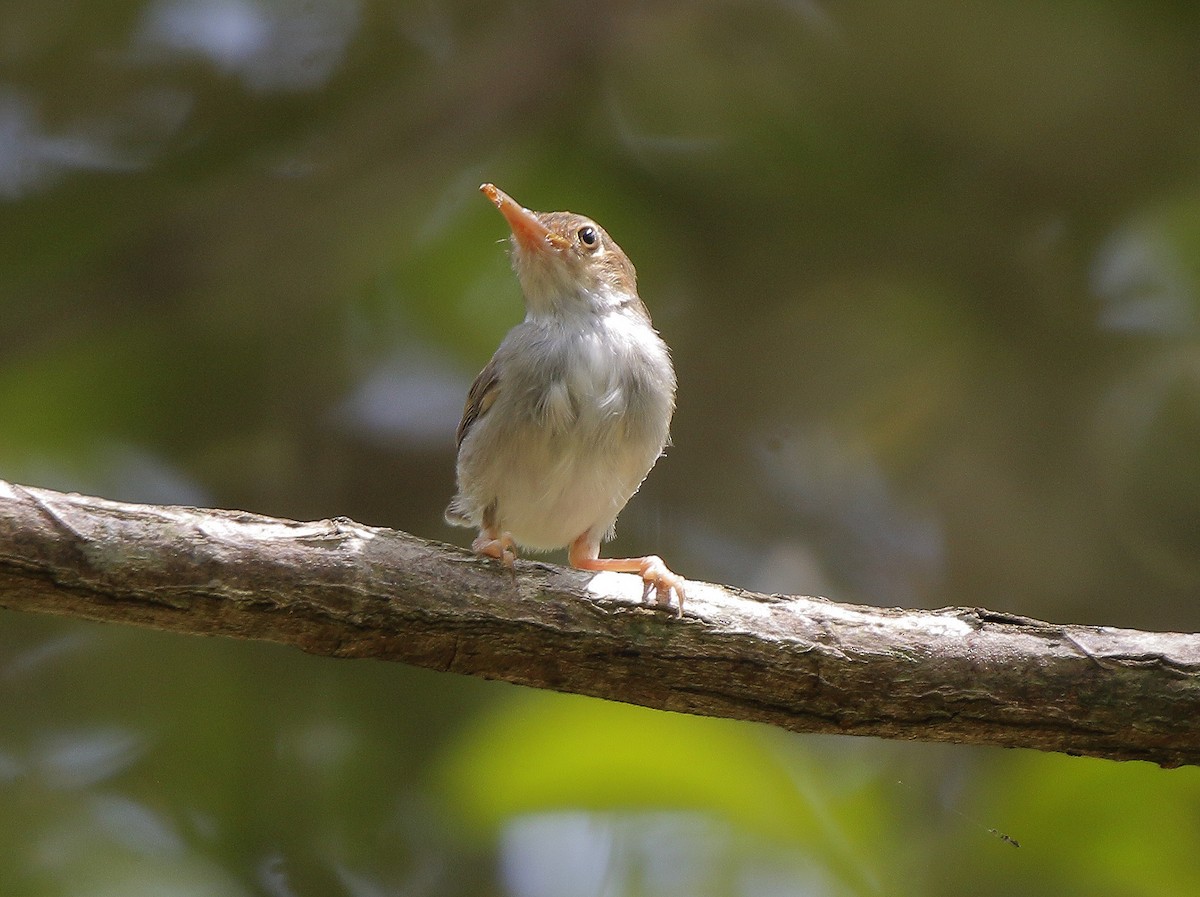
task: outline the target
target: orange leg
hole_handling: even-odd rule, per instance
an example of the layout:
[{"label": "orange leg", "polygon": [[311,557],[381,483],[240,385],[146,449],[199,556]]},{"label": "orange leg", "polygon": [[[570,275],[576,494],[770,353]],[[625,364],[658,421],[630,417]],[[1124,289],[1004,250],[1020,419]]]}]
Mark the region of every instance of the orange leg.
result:
[{"label": "orange leg", "polygon": [[509,568],[513,568],[514,563],[517,556],[515,543],[511,535],[506,532],[497,534],[495,530],[484,527],[472,544],[472,550],[478,554],[496,559]]},{"label": "orange leg", "polygon": [[599,558],[599,541],[589,539],[586,533],[571,543],[568,556],[569,563],[576,568],[595,571],[629,572],[639,574],[644,581],[643,601],[649,596],[651,590],[655,590],[658,603],[669,606],[671,590],[675,591],[678,602],[676,617],[682,617],[685,595],[684,578],[672,572],[658,556],[650,556],[635,558]]}]

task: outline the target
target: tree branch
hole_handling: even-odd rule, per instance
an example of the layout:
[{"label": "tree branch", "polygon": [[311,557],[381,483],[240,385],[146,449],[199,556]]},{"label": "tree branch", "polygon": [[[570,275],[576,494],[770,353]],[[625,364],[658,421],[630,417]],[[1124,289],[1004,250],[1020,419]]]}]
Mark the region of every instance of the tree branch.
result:
[{"label": "tree branch", "polygon": [[274,641],[326,656],[376,658],[684,712],[764,722],[792,730],[1022,747],[1109,758],[1148,760],[1166,766],[1200,763],[1200,636],[1059,625],[979,609],[903,610],[844,605],[814,598],[769,596],[691,582],[684,619],[642,604],[640,579],[627,574],[589,574],[538,562],[518,562],[516,574],[452,547],[342,519],[303,523],[238,512],[127,504],[0,483],[0,607],[192,633]]}]

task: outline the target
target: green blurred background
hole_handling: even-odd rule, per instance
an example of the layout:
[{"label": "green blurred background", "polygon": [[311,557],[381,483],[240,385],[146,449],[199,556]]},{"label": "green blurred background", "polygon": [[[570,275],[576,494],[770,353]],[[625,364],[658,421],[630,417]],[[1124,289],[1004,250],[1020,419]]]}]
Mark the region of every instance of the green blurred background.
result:
[{"label": "green blurred background", "polygon": [[[763,590],[905,606],[979,605],[1053,620],[1200,631],[1200,18],[1190,3],[774,2],[494,4],[333,0],[6,0],[0,15],[0,478],[120,499],[233,507],[303,519],[340,515],[465,544],[440,518],[453,486],[453,434],[467,384],[523,310],[502,242],[506,226],[475,189],[491,179],[532,209],[571,209],[599,219],[638,264],[642,295],[674,352],[681,386],[672,447],[623,516],[615,551],[660,553],[682,574]],[[1194,895],[1200,892],[1200,774],[1020,752],[788,735],[761,727],[676,716],[377,663],[331,661],[288,650],[7,613],[0,615],[0,895],[508,895],[516,897],[647,895]]]}]

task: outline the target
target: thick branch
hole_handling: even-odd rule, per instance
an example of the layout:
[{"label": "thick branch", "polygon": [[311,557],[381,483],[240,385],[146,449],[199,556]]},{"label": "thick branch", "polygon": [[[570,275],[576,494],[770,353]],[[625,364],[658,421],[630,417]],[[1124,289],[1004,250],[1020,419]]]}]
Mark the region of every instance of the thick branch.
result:
[{"label": "thick branch", "polygon": [[640,580],[628,574],[588,574],[542,563],[518,562],[516,575],[455,548],[342,519],[302,523],[237,512],[125,504],[0,483],[0,607],[132,624],[189,633],[269,640],[330,656],[378,658],[672,710],[770,723],[792,730],[1025,747],[1118,759],[1144,759],[1168,766],[1200,763],[1200,636],[1059,625],[976,609],[918,611],[850,606],[812,598],[767,596],[690,582],[685,618],[642,605]]}]

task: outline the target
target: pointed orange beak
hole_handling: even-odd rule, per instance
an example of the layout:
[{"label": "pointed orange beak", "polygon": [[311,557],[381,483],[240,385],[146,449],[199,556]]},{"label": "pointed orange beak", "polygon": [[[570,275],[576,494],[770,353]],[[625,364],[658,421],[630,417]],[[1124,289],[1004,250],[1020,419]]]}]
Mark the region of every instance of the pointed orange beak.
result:
[{"label": "pointed orange beak", "polygon": [[507,220],[513,235],[520,247],[527,250],[544,251],[549,248],[563,249],[571,245],[563,237],[547,229],[537,218],[534,213],[520,205],[508,195],[491,183],[481,185],[480,190],[499,210]]}]

